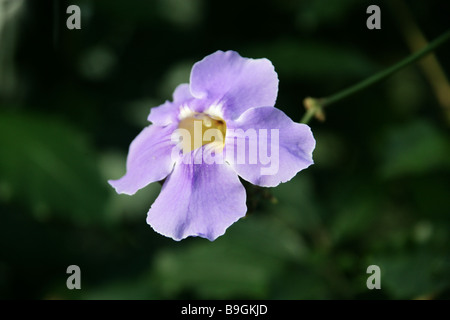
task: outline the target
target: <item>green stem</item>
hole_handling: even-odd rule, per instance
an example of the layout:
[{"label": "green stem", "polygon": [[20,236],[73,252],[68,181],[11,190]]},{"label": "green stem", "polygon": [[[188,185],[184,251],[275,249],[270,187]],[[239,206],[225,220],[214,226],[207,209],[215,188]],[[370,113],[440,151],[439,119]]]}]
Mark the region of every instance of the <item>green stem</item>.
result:
[{"label": "green stem", "polygon": [[450,39],[450,30],[449,30],[431,42],[424,48],[416,52],[394,65],[350,87],[346,89],[328,97],[320,99],[315,99],[309,98],[313,102],[310,101],[307,111],[303,117],[300,123],[308,123],[314,115],[324,107],[337,102],[351,95],[383,80],[399,70],[415,62],[434,50],[443,43]]}]

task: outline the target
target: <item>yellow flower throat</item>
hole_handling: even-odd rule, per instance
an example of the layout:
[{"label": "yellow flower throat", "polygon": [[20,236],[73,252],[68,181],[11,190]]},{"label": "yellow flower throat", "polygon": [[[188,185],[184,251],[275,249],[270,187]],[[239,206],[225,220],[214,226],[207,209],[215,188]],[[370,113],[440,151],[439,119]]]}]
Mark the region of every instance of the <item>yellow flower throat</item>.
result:
[{"label": "yellow flower throat", "polygon": [[226,129],[226,122],[219,117],[213,116],[203,113],[196,113],[191,116],[185,118],[180,121],[178,127],[179,129],[183,129],[182,134],[183,139],[181,143],[184,154],[188,153],[207,144],[211,144],[211,146],[215,148],[216,151],[222,151],[225,143]]}]

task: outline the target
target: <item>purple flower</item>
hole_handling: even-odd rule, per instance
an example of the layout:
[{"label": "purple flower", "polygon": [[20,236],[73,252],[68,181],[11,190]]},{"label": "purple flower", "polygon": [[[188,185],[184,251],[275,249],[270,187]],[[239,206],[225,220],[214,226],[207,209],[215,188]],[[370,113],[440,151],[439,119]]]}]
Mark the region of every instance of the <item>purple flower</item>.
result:
[{"label": "purple flower", "polygon": [[174,91],[173,100],[151,109],[148,119],[152,124],[145,128],[131,143],[127,160],[127,172],[121,179],[108,181],[118,193],[133,194],[150,183],[165,179],[161,192],[149,210],[147,220],[154,230],[175,240],[180,240],[190,236],[200,236],[212,241],[224,234],[228,227],[246,214],[246,192],[238,177],[263,187],[273,187],[292,178],[301,170],[311,165],[315,142],[309,126],[294,122],[280,110],[274,107],[278,89],[278,77],[271,62],[266,59],[252,59],[244,58],[234,51],[217,51],[193,65],[190,77],[190,84],[180,84]]}]

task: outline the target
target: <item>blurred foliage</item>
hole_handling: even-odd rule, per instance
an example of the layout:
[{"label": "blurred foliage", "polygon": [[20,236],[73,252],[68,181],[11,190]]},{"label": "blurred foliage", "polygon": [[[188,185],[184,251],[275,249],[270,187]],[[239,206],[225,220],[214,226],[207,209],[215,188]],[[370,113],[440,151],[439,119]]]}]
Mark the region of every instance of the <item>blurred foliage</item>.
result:
[{"label": "blurred foliage", "polygon": [[[303,113],[302,101],[305,96],[323,97],[338,91],[409,55],[394,12],[384,1],[336,0],[229,1],[185,0],[120,1],[0,0],[0,298],[63,299],[217,299],[240,298],[282,299],[446,299],[450,298],[450,134],[443,110],[418,65],[408,67],[382,83],[328,108],[325,123],[311,122],[317,142],[314,165],[273,190],[246,184],[249,214],[229,228],[225,235],[213,242],[193,237],[177,243],[156,233],[145,223],[146,212],[160,191],[159,183],[152,184],[132,197],[116,194],[106,181],[123,175],[129,143],[145,125],[149,109],[169,99],[176,84],[188,81],[191,65],[213,51],[232,49],[247,57],[268,57],[276,67],[280,81],[277,106],[297,121]],[[406,2],[425,35],[431,39],[448,29],[449,2],[410,0]],[[366,29],[366,7],[377,3],[382,9],[382,30]],[[82,12],[82,30],[66,29],[67,5],[78,4]],[[82,272],[82,290],[66,289],[67,265],[78,264]],[[372,263],[381,267],[381,290],[367,290],[367,269]],[[450,49],[448,42],[435,53],[448,77]]]},{"label": "blurred foliage", "polygon": [[14,199],[30,206],[30,211],[40,216],[46,216],[52,210],[58,213],[67,214],[76,223],[90,222],[97,220],[104,219],[104,206],[107,194],[105,184],[101,182],[99,171],[93,153],[85,145],[77,132],[70,129],[69,125],[52,121],[50,117],[45,118],[36,116],[31,117],[22,113],[18,115],[2,114],[0,118],[0,148],[8,152],[0,158],[0,166],[2,170],[2,195],[5,201]]}]

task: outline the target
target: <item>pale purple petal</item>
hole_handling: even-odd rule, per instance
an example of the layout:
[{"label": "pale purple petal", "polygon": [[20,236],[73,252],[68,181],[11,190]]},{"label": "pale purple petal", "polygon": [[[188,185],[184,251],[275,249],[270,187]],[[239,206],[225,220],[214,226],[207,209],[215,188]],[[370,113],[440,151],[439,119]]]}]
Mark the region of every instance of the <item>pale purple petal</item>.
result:
[{"label": "pale purple petal", "polygon": [[119,193],[123,193],[131,195],[137,191],[150,183],[164,179],[172,170],[175,162],[172,158],[172,152],[174,144],[171,140],[171,134],[176,129],[176,125],[172,125],[163,127],[155,125],[150,125],[143,130],[133,141],[130,146],[127,161],[127,170],[125,175],[121,178],[117,180],[112,180],[108,181],[116,190]]},{"label": "pale purple petal", "polygon": [[275,105],[278,89],[278,77],[271,62],[265,58],[261,59],[251,59],[241,57],[237,52],[231,51],[218,51],[197,62],[193,67],[190,79],[191,92],[193,96],[199,99],[207,98],[208,100],[215,101],[223,104],[223,111],[225,120],[234,119],[240,116],[243,112],[252,107],[271,106]]},{"label": "pale purple petal", "polygon": [[191,94],[189,85],[188,83],[184,83],[177,86],[173,94],[173,101],[176,102],[180,102],[193,98],[192,94]]},{"label": "pale purple petal", "polygon": [[228,164],[186,164],[182,162],[176,164],[174,170],[165,181],[160,194],[149,210],[147,221],[156,232],[179,241],[189,236],[198,236],[206,238],[212,241],[224,234],[227,228],[246,214],[246,195],[245,190],[234,170]]},{"label": "pale purple petal", "polygon": [[163,104],[159,106],[151,108],[150,113],[147,120],[154,124],[163,125],[167,125],[176,122],[179,112],[179,108],[182,103],[194,98],[193,97],[190,92],[189,84],[179,84],[173,94],[173,102],[167,101]]},{"label": "pale purple petal", "polygon": [[315,145],[315,140],[309,127],[304,124],[295,123],[279,109],[270,107],[251,108],[236,120],[227,122],[227,133],[225,151],[225,158],[242,178],[256,185],[267,187],[273,187],[292,178],[301,170],[313,164],[312,155]]}]

